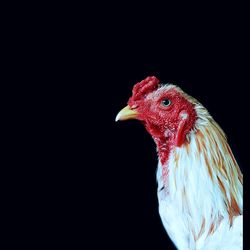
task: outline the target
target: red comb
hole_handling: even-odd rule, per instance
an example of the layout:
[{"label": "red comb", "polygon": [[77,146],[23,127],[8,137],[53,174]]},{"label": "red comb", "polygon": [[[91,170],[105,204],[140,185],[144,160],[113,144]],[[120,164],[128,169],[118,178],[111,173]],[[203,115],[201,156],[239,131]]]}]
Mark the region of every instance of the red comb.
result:
[{"label": "red comb", "polygon": [[157,88],[160,82],[155,76],[149,76],[140,82],[136,83],[133,88],[132,92],[133,94],[132,98],[134,101],[139,99],[146,94],[151,92]]}]

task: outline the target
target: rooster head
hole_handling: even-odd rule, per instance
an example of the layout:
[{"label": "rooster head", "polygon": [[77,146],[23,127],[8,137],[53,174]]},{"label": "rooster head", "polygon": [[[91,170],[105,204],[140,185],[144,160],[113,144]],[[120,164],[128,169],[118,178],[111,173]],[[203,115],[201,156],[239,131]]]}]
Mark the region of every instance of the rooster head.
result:
[{"label": "rooster head", "polygon": [[171,141],[176,146],[181,146],[185,141],[186,136],[194,126],[197,117],[194,104],[186,94],[177,86],[170,84],[161,85],[159,80],[155,77],[151,76],[134,85],[131,96],[128,101],[128,105],[117,114],[116,121],[120,120],[137,119],[141,121],[145,126],[147,130],[155,140]]}]

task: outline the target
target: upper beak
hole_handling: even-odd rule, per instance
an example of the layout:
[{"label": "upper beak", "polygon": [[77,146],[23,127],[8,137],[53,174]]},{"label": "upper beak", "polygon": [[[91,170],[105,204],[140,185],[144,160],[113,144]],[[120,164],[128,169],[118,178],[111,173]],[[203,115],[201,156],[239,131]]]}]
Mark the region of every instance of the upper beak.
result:
[{"label": "upper beak", "polygon": [[134,109],[132,109],[128,106],[127,106],[121,110],[117,115],[115,119],[115,121],[119,121],[117,120],[123,121],[121,120],[135,119],[139,113]]}]

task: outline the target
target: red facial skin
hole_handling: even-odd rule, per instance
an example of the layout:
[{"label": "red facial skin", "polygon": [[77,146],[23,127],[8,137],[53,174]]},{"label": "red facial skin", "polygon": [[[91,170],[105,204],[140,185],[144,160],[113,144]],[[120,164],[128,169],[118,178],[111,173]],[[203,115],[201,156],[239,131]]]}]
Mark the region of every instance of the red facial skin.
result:
[{"label": "red facial skin", "polygon": [[[159,80],[155,77],[149,77],[134,86],[133,90],[133,94],[128,103],[131,109],[136,109],[139,114],[136,118],[142,121],[146,129],[151,135],[156,143],[160,160],[163,166],[167,162],[170,151],[173,146],[181,147],[186,141],[186,134],[193,128],[196,118],[196,113],[192,104],[176,89],[164,90],[155,99],[147,98],[147,95],[158,89]],[[169,99],[171,103],[168,107],[163,106],[162,101],[165,99]]]}]

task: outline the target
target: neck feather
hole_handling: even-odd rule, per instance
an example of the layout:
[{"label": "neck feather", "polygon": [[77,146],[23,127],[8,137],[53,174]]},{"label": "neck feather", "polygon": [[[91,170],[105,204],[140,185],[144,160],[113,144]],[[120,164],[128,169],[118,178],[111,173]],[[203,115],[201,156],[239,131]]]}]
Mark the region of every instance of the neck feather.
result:
[{"label": "neck feather", "polygon": [[[188,216],[192,217],[192,229],[196,238],[201,236],[201,230],[207,234],[212,234],[219,225],[222,219],[227,219],[231,226],[235,216],[241,215],[243,207],[242,190],[243,181],[242,174],[238,165],[227,142],[225,135],[219,126],[213,119],[209,119],[205,126],[199,124],[195,129],[190,132],[187,142],[180,147],[171,146],[171,143],[166,144],[166,150],[160,142],[157,144],[159,156],[162,168],[162,175],[164,184],[167,188],[170,199],[179,199],[179,204],[181,211],[187,211]],[[161,160],[162,155],[165,157]]]}]

